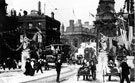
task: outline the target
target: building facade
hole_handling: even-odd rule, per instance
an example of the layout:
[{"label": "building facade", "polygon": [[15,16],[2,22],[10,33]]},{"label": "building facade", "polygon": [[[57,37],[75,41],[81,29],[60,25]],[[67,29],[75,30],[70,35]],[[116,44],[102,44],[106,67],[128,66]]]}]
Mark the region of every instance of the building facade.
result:
[{"label": "building facade", "polygon": [[[27,38],[33,41],[32,44],[36,44],[37,46],[37,48],[41,48],[41,49],[48,45],[58,43],[60,43],[60,22],[54,18],[54,14],[52,11],[51,17],[50,17],[46,15],[41,14],[41,11],[39,6],[39,8],[38,11],[34,10],[32,10],[31,14],[27,14],[26,10],[24,13],[24,15],[18,15],[17,16],[16,11],[12,11],[11,14],[11,16],[7,16],[6,14],[6,10],[7,4],[6,5],[5,0],[1,0],[0,3],[0,56],[3,60],[9,57],[12,58],[16,59],[20,59],[21,57],[21,53],[23,49],[22,45],[23,43],[22,37],[27,36]],[[40,6],[41,3],[38,3],[39,5]]]},{"label": "building facade", "polygon": [[60,23],[59,21],[54,19],[54,17],[50,17],[45,15],[28,15],[24,16],[19,16],[17,17],[18,21],[18,26],[16,27],[21,27],[21,28],[26,35],[27,33],[27,37],[31,39],[32,39],[37,32],[40,32],[42,36],[42,39],[40,39],[37,37],[36,41],[41,43],[46,46],[51,44],[60,43]]},{"label": "building facade", "polygon": [[91,26],[90,27],[89,22],[85,22],[85,24],[82,24],[80,18],[77,23],[74,23],[74,20],[70,20],[69,23],[69,28],[68,26],[65,32],[63,27],[62,29],[62,33],[60,34],[62,34],[61,38],[63,39],[62,42],[66,44],[72,45],[76,47],[79,47],[82,42],[89,42],[91,40],[96,40],[96,31],[94,27],[95,26]]}]

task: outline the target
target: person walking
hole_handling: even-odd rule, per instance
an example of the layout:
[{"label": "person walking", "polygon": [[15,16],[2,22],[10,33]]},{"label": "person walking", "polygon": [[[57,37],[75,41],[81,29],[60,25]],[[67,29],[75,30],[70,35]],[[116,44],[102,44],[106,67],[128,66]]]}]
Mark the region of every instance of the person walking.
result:
[{"label": "person walking", "polygon": [[30,58],[26,59],[25,71],[24,74],[26,75],[30,75],[32,67],[30,63],[30,59],[28,59]]},{"label": "person walking", "polygon": [[127,61],[127,58],[124,58],[122,63],[120,65],[122,71],[121,72],[121,79],[120,83],[124,83],[125,78],[127,82],[128,83],[130,83],[129,75],[130,73],[130,69],[131,69],[128,65],[126,61]]},{"label": "person walking", "polygon": [[42,60],[40,58],[37,63],[37,74],[40,69],[41,73],[43,73],[42,67],[43,63],[42,65]]},{"label": "person walking", "polygon": [[91,71],[93,80],[96,80],[96,66],[94,62],[92,60],[91,63]]},{"label": "person walking", "polygon": [[59,82],[60,74],[62,62],[61,59],[61,54],[58,54],[57,58],[56,59],[55,65],[56,65],[57,77],[56,82]]}]

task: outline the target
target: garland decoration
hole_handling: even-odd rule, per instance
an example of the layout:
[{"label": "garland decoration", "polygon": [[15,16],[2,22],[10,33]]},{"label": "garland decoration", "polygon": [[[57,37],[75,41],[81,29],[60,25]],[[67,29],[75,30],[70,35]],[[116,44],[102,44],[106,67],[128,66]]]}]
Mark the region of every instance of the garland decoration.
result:
[{"label": "garland decoration", "polygon": [[6,41],[5,39],[4,41],[5,45],[11,50],[13,51],[17,51],[21,49],[23,45],[23,43],[17,48],[15,49],[10,46]]}]

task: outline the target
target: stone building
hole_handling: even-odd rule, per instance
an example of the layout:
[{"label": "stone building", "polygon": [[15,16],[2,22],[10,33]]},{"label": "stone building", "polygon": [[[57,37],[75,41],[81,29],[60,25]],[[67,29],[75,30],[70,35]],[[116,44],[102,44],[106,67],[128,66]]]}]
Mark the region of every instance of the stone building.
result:
[{"label": "stone building", "polygon": [[[8,57],[16,59],[20,59],[21,55],[22,47],[21,37],[27,35],[28,38],[31,39],[33,38],[35,34],[39,34],[40,33],[40,35],[36,35],[37,37],[35,39],[38,44],[39,44],[38,46],[44,47],[48,45],[56,43],[60,43],[60,22],[54,18],[54,14],[52,11],[51,17],[42,14],[40,9],[41,3],[38,3],[38,10],[32,10],[31,14],[27,14],[27,11],[24,12],[24,15],[17,15],[15,10],[13,11],[12,9],[11,14],[11,16],[7,16],[6,14],[6,10],[7,4],[6,5],[5,0],[0,0],[0,58],[6,59]],[[39,33],[37,33],[38,31]]]},{"label": "stone building", "polygon": [[[45,46],[48,45],[58,43],[60,42],[60,22],[58,20],[54,19],[54,13],[52,13],[52,17],[51,17],[44,15],[32,14],[24,16],[17,16],[18,22],[18,27],[21,27],[22,30],[25,31],[26,35],[27,33],[28,38],[32,39],[32,38],[36,32],[39,32],[37,31],[41,30],[42,34],[41,33],[42,37],[41,41]],[[38,42],[38,39],[37,40]],[[40,43],[40,40],[39,41]]]},{"label": "stone building", "polygon": [[61,32],[62,36],[61,34],[62,42],[64,42],[66,44],[72,45],[76,47],[79,47],[82,42],[89,42],[91,40],[96,40],[96,31],[94,27],[95,26],[89,25],[89,22],[85,22],[83,25],[80,19],[79,19],[77,23],[74,23],[74,20],[70,20],[69,23],[69,27],[66,28],[66,30],[65,32],[63,26]]}]

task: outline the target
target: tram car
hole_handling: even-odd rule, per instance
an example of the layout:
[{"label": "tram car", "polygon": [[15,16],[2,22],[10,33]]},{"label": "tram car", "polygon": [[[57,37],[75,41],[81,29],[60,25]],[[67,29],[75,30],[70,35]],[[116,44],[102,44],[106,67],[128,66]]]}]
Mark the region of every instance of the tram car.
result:
[{"label": "tram car", "polygon": [[61,44],[52,44],[50,45],[45,47],[44,53],[42,57],[46,59],[47,59],[48,62],[54,63],[57,56],[57,54],[61,53],[59,54],[63,55],[61,56],[62,58],[62,62],[66,62],[67,61],[66,58],[69,58],[70,53],[69,55],[70,50],[70,46],[69,45]]}]

